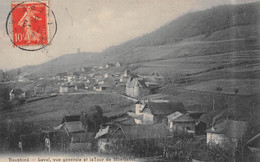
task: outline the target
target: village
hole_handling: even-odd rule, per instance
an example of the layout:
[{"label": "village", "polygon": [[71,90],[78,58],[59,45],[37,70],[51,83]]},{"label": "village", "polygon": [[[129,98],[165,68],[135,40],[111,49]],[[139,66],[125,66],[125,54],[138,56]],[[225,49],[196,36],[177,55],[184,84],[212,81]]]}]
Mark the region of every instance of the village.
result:
[{"label": "village", "polygon": [[[63,72],[47,78],[34,78],[30,75],[21,73],[16,82],[23,83],[30,83],[30,88],[24,91],[25,87],[11,89],[9,94],[10,102],[15,103],[19,108],[19,104],[26,105],[26,104],[60,96],[90,94],[117,95],[131,102],[131,108],[127,111],[118,112],[113,115],[107,116],[104,115],[104,109],[98,105],[93,106],[85,111],[75,111],[60,118],[60,124],[36,134],[19,134],[17,141],[17,148],[18,152],[26,152],[32,150],[37,147],[41,146],[42,151],[49,152],[55,151],[64,152],[76,152],[80,153],[95,152],[99,154],[115,154],[139,157],[154,157],[164,159],[168,159],[187,160],[199,158],[211,158],[214,156],[207,155],[213,153],[215,157],[227,161],[234,158],[240,158],[249,150],[256,151],[258,146],[255,141],[259,141],[259,133],[249,136],[247,133],[249,128],[248,121],[242,120],[238,120],[232,116],[223,100],[217,101],[220,95],[216,95],[209,99],[212,104],[208,105],[201,103],[185,103],[186,97],[179,100],[172,100],[172,94],[161,93],[168,83],[173,87],[179,87],[179,85],[185,84],[185,78],[168,78],[164,75],[156,72],[149,75],[141,75],[131,72],[134,68],[123,65],[119,61],[101,66],[92,66],[78,68],[75,72],[71,73]],[[206,153],[205,149],[191,148],[202,143],[207,147],[212,147],[211,153]],[[229,95],[228,98],[236,97],[239,90],[235,89],[233,95]],[[221,87],[216,87],[216,92],[221,92]],[[31,139],[35,139],[34,144],[29,144]],[[251,158],[255,157],[252,152]],[[199,153],[194,153],[194,149]]]}]

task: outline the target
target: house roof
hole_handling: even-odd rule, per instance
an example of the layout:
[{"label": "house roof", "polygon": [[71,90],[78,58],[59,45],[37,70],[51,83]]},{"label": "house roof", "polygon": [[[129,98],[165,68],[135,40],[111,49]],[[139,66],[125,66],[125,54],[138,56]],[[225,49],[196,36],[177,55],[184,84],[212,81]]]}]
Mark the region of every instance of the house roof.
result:
[{"label": "house roof", "polygon": [[135,123],[134,119],[127,114],[126,115],[119,117],[113,120],[112,122],[115,123],[127,125],[135,125]]},{"label": "house roof", "polygon": [[135,87],[133,86],[138,85],[140,87],[147,88],[147,85],[146,85],[144,80],[142,78],[138,78],[135,76],[131,76],[133,77],[130,77],[127,83],[127,86],[130,87]]},{"label": "house roof", "polygon": [[212,124],[213,118],[220,113],[222,113],[220,112],[224,110],[216,109],[218,110],[214,110],[206,114],[204,114],[197,120],[200,122],[206,123],[208,125]]},{"label": "house roof", "polygon": [[70,133],[79,132],[83,132],[84,130],[83,126],[81,121],[72,121],[70,122],[64,122],[64,126],[66,127],[68,132]]},{"label": "house roof", "polygon": [[95,139],[96,139],[108,133],[109,131],[109,126],[108,126],[104,128],[100,128],[98,133],[95,135]]},{"label": "house roof", "polygon": [[174,113],[167,116],[167,117],[170,121],[177,122],[194,122],[196,121],[192,118],[188,116],[177,111],[177,112]]},{"label": "house roof", "polygon": [[247,126],[247,122],[242,121],[226,120],[219,123],[214,126],[213,125],[213,129],[211,128],[205,131],[207,132],[220,134],[224,134],[228,137],[233,138],[241,138],[245,135]]},{"label": "house roof", "polygon": [[174,120],[183,115],[183,114],[177,111],[177,112],[171,114],[167,116],[168,119],[172,121],[173,120]]},{"label": "house roof", "polygon": [[73,143],[79,143],[88,142],[94,140],[95,132],[82,132],[78,133],[73,133],[72,132],[71,137],[73,137]]},{"label": "house roof", "polygon": [[114,135],[118,129],[121,129],[119,124],[111,123],[107,123],[108,125],[106,127],[102,128],[99,129],[99,132],[96,133],[95,139],[99,138],[103,136],[107,136],[110,137]]},{"label": "house roof", "polygon": [[168,115],[173,113],[177,111],[182,112],[180,113],[184,113],[186,112],[184,108],[184,106],[182,102],[149,102],[147,105],[149,109],[150,109],[152,114],[157,115]]},{"label": "house roof", "polygon": [[138,100],[134,103],[137,104],[144,104],[142,101]]},{"label": "house roof", "polygon": [[72,115],[68,116],[64,116],[62,120],[62,123],[66,122],[79,121],[80,121],[80,115]]},{"label": "house roof", "polygon": [[125,136],[128,140],[143,139],[151,139],[160,138],[164,138],[169,135],[169,131],[166,127],[165,125],[161,124],[156,124],[152,125],[143,125],[125,126],[121,126],[121,128]]},{"label": "house roof", "polygon": [[143,118],[143,114],[137,115],[137,114],[132,112],[128,112],[128,115],[133,118],[136,119],[142,120]]}]

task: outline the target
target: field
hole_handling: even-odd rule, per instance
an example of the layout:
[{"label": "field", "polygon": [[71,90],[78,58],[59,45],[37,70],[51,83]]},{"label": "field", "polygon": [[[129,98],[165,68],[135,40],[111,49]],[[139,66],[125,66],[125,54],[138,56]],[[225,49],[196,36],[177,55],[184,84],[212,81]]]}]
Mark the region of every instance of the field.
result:
[{"label": "field", "polygon": [[64,115],[74,115],[80,114],[81,111],[86,111],[92,106],[97,105],[101,107],[105,116],[110,116],[122,113],[127,111],[132,110],[133,103],[117,95],[111,94],[112,95],[106,94],[79,94],[77,95],[64,95],[55,97],[26,104],[16,108],[15,110],[11,110],[3,112],[2,113],[4,120],[19,120],[27,122],[32,122],[39,126],[40,128],[45,129],[51,129],[56,126],[60,123]]},{"label": "field", "polygon": [[[150,74],[155,71],[161,73],[165,73],[169,72],[174,73],[181,73],[191,75],[196,75],[201,73],[205,73],[218,70],[224,70],[233,73],[242,71],[246,69],[251,72],[259,70],[259,63],[260,61],[259,50],[231,51],[226,48],[227,52],[223,53],[217,51],[213,51],[216,53],[209,52],[209,50],[206,54],[206,47],[211,48],[215,44],[208,44],[208,42],[204,42],[205,47],[203,49],[198,43],[198,47],[195,51],[191,51],[188,49],[194,46],[189,44],[186,49],[179,49],[178,54],[175,58],[167,59],[161,59],[153,61],[149,61],[141,63],[137,63],[138,69],[135,70],[136,73]],[[174,52],[174,47],[168,51]],[[182,50],[187,51],[186,55]],[[164,55],[163,51],[160,56]]]},{"label": "field", "polygon": [[[214,80],[200,83],[192,85],[186,87],[186,89],[194,91],[200,91],[212,93],[232,94],[235,94],[235,91],[233,90],[237,89],[239,90],[237,94],[240,95],[244,95],[246,96],[255,94],[260,92],[260,88],[259,84],[260,80],[258,79],[217,79],[219,80]],[[223,89],[221,90],[217,90],[217,87],[221,87]]]}]

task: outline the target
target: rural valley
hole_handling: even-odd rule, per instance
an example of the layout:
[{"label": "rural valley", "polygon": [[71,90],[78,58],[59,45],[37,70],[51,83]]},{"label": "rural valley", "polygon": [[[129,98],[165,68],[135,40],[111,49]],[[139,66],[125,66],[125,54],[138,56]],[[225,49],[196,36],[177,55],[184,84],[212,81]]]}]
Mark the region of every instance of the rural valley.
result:
[{"label": "rural valley", "polygon": [[10,70],[0,70],[0,153],[31,154],[46,154],[55,153],[84,155],[89,154],[126,157],[131,157],[143,161],[217,161],[258,161],[260,154],[260,111],[259,107],[260,77],[260,10],[260,2],[235,5],[223,5],[200,11],[192,12],[185,14],[154,31],[116,46],[110,47],[99,53],[93,53],[83,52],[79,49],[74,53],[64,55],[42,64],[22,67]]}]

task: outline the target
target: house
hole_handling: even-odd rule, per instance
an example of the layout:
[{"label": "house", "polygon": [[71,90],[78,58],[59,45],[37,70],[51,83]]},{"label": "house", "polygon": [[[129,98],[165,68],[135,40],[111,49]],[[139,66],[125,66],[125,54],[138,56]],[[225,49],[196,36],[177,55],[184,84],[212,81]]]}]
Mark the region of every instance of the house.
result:
[{"label": "house", "polygon": [[68,93],[69,91],[69,86],[65,85],[61,85],[63,86],[60,86],[59,91],[59,93]]},{"label": "house", "polygon": [[65,131],[67,136],[69,139],[69,147],[68,149],[73,151],[86,150],[90,150],[92,143],[93,139],[94,141],[95,133],[93,132],[86,132],[82,123],[80,120],[80,116],[78,115],[72,115],[70,116],[64,116],[60,125],[53,128],[57,131]]},{"label": "house", "polygon": [[[202,135],[206,134],[206,132],[207,128],[213,127],[211,126],[215,124],[214,123],[218,121],[218,119],[216,120],[217,117],[223,115],[227,110],[223,109],[225,110],[218,109],[217,110],[213,110],[200,116],[201,117],[197,120],[195,128],[195,134],[198,135]],[[225,114],[224,117],[225,118],[226,118]]]},{"label": "house", "polygon": [[80,74],[79,79],[80,80],[82,81],[85,80],[83,81],[87,80],[88,76],[87,78],[87,74]]},{"label": "house", "polygon": [[103,67],[101,66],[99,66],[99,69],[103,69]]},{"label": "house", "polygon": [[94,91],[96,91],[100,92],[106,90],[108,88],[105,86],[99,85],[95,85],[93,88]]},{"label": "house", "polygon": [[135,104],[135,114],[128,114],[131,116],[135,119],[136,124],[142,124],[146,125],[149,124],[153,124],[165,122],[165,124],[167,120],[167,116],[178,111],[184,113],[186,112],[182,103],[180,102],[150,102],[146,103],[139,101],[138,100]]},{"label": "house", "polygon": [[25,98],[26,97],[25,92],[20,89],[12,89],[9,93],[9,97],[10,101],[13,101],[14,99]]},{"label": "house", "polygon": [[116,67],[120,67],[122,65],[118,62],[116,62]]},{"label": "house", "polygon": [[119,81],[119,82],[123,83],[121,82],[127,82],[128,78],[124,77],[124,75],[121,75]]},{"label": "house", "polygon": [[20,74],[18,78],[18,82],[30,82],[30,79],[28,78],[28,74],[26,73],[22,74]]},{"label": "house", "polygon": [[99,80],[98,83],[99,85],[103,85],[104,84],[104,80]]},{"label": "house", "polygon": [[237,147],[241,141],[244,136],[246,132],[247,126],[247,122],[241,121],[229,120],[225,120],[217,124],[210,128],[211,129],[206,130],[207,134],[207,144],[211,144],[209,145],[216,144],[225,147],[227,144],[232,146]]},{"label": "house", "polygon": [[115,77],[120,77],[121,73],[119,72],[117,72],[112,75]]},{"label": "house", "polygon": [[76,83],[74,86],[74,87],[76,91],[83,90],[85,89],[85,84],[83,83]]},{"label": "house", "polygon": [[109,63],[105,65],[106,70],[107,69],[111,67],[114,67],[115,65],[111,63]]},{"label": "house", "polygon": [[44,84],[39,84],[35,86],[34,87],[34,94],[44,94],[46,91],[46,85]]},{"label": "house", "polygon": [[126,95],[132,97],[136,97],[134,98],[138,97],[143,96],[150,94],[150,90],[142,78],[132,77],[130,77],[126,83]]},{"label": "house", "polygon": [[158,73],[152,73],[151,77],[156,81],[160,83],[164,81],[164,77]]},{"label": "house", "polygon": [[[85,84],[81,82],[77,81],[72,81],[69,85],[69,90],[70,92],[70,88],[72,92],[75,90],[75,91],[79,91],[80,89],[83,90],[85,89]],[[74,90],[73,90],[71,89],[74,89]]]},{"label": "house", "polygon": [[192,118],[184,114],[177,111],[177,112],[171,114],[167,116],[168,120],[168,126],[171,131],[183,132],[184,131],[188,133],[195,133],[195,120]]},{"label": "house", "polygon": [[108,78],[109,76],[107,72],[105,75],[104,73],[104,78]]},{"label": "house", "polygon": [[71,121],[69,122],[64,122],[63,125],[64,129],[68,135],[72,136],[73,138],[73,134],[80,133],[85,131],[81,121]]},{"label": "house", "polygon": [[202,104],[190,104],[192,105],[188,105],[185,107],[187,111],[187,114],[194,119],[196,119],[196,120],[200,118],[202,115],[207,113],[211,111],[212,107],[208,106],[210,105]]},{"label": "house", "polygon": [[67,76],[67,82],[72,82],[73,78],[73,76],[71,75],[69,76]]},{"label": "house", "polygon": [[101,128],[97,134],[96,133],[95,139],[98,139],[98,150],[100,153],[104,152],[108,152],[110,147],[113,145],[113,141],[120,140],[126,140],[130,141],[141,140],[146,140],[148,139],[153,140],[168,137],[170,134],[168,130],[165,125],[161,124],[149,125],[150,126],[142,125],[127,125],[113,124],[109,124],[105,127]]}]

